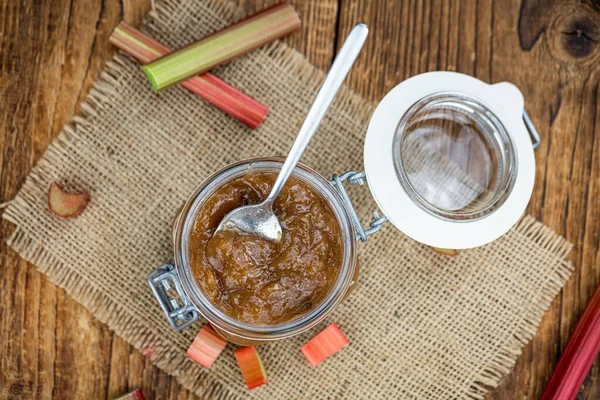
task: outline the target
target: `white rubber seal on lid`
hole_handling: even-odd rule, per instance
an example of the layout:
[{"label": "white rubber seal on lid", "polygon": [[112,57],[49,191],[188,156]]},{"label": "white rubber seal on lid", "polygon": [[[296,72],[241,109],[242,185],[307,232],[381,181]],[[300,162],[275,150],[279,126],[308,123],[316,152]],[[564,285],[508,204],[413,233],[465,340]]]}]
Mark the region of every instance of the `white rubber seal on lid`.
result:
[{"label": "white rubber seal on lid", "polygon": [[[365,169],[370,189],[379,207],[394,226],[413,239],[430,246],[452,249],[462,249],[480,246],[493,241],[508,231],[521,217],[531,197],[535,174],[535,162],[531,139],[523,121],[524,101],[519,89],[507,82],[490,85],[467,75],[451,72],[432,72],[415,76],[399,84],[388,93],[376,108],[368,127],[364,149]],[[401,119],[412,106],[424,97],[438,92],[455,92],[476,99],[487,107],[503,125],[513,143],[516,154],[517,170],[512,189],[502,204],[491,213],[475,220],[455,221],[441,218],[425,210],[414,202],[405,190],[397,175],[394,164],[393,145],[394,137]]]}]

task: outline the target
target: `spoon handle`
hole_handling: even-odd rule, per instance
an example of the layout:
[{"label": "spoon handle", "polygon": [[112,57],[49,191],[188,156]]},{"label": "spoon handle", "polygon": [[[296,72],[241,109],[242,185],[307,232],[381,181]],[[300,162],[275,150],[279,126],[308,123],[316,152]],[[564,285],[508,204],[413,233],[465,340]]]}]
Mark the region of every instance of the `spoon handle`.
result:
[{"label": "spoon handle", "polygon": [[365,24],[359,23],[353,28],[342,46],[317,95],[304,121],[284,163],[275,183],[270,193],[265,202],[274,200],[277,196],[297,164],[330,105],[358,55],[365,41],[368,34],[368,29]]}]

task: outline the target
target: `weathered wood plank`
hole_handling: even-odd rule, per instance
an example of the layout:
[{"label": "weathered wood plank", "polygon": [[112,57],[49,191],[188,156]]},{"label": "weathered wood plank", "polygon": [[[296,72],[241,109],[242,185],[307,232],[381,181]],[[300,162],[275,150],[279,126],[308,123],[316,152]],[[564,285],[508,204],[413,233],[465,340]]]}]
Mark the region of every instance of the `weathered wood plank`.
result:
[{"label": "weathered wood plank", "polygon": [[[525,347],[513,372],[490,398],[539,398],[570,333],[600,277],[598,198],[600,194],[600,138],[596,128],[598,121],[599,28],[598,5],[594,2],[521,0],[410,0],[399,2],[353,0],[293,1],[304,22],[302,31],[285,39],[288,44],[306,54],[309,60],[324,70],[331,63],[334,53],[354,23],[364,21],[372,27],[368,43],[347,82],[365,97],[375,102],[400,81],[415,74],[433,70],[458,70],[489,82],[512,81],[524,91],[528,111],[544,137],[541,148],[536,152],[537,168],[536,188],[528,211],[564,235],[576,245],[572,258],[577,270],[545,317],[533,342]],[[150,0],[16,1],[0,0],[0,203],[12,198],[45,148],[77,109],[113,50],[106,42],[112,28],[121,18],[137,26],[150,7]],[[34,268],[18,258],[2,241],[0,245],[0,398],[70,398],[75,396],[106,399],[140,386],[149,397],[176,399],[195,398],[152,365],[145,357],[92,318],[89,313],[46,280]],[[580,398],[600,398],[600,365],[597,361],[584,385]],[[250,13],[277,0],[238,0]],[[2,238],[9,235],[12,228],[2,221],[0,228]]]},{"label": "weathered wood plank", "polygon": [[[1,168],[0,181],[0,202],[13,198],[31,166],[33,160],[39,158],[52,136],[50,129],[63,57],[62,48],[67,36],[69,1],[55,1],[53,6],[10,2],[0,2],[0,19],[2,34],[0,38],[0,125],[2,132],[0,139]],[[0,398],[13,396],[26,398],[51,397],[55,379],[55,367],[56,288],[14,253],[9,251],[3,240],[0,244],[0,274],[2,282],[0,316]],[[0,227],[1,237],[6,237],[11,229],[3,223]]]},{"label": "weathered wood plank", "polygon": [[[597,187],[598,175],[595,169],[598,162],[595,123],[597,108],[598,64],[583,57],[571,55],[577,53],[565,27],[571,22],[579,20],[577,25],[594,29],[598,21],[596,12],[588,8],[584,14],[593,16],[592,21],[580,20],[577,13],[571,13],[579,7],[570,2],[545,2],[542,8],[534,1],[526,1],[521,5],[519,43],[512,39],[513,45],[500,46],[504,50],[495,57],[505,63],[510,63],[517,72],[513,81],[523,89],[528,109],[539,129],[547,135],[536,155],[538,165],[535,191],[529,210],[576,245],[570,257],[577,269],[544,318],[536,336],[519,360],[511,376],[496,393],[496,399],[508,396],[538,398],[542,393],[561,352],[589,297],[599,281],[598,237],[597,214],[594,222],[589,221],[587,216],[594,206],[589,200],[589,195],[598,196]],[[497,23],[493,26],[496,31],[515,30],[516,12],[508,14],[510,9],[516,10],[520,3],[515,1],[509,6],[496,7]],[[583,389],[580,398],[599,398],[598,359]],[[494,76],[507,73],[500,69],[494,69]],[[502,26],[512,20],[507,27]]]}]

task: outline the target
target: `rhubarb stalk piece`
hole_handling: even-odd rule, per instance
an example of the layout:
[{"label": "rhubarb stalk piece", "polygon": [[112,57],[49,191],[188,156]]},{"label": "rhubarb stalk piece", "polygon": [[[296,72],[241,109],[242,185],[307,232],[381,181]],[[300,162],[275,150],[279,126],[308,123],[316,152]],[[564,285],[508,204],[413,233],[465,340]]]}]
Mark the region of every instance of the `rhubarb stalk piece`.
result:
[{"label": "rhubarb stalk piece", "polygon": [[301,22],[297,14],[290,4],[279,4],[258,13],[172,53],[142,67],[142,69],[150,81],[156,92],[196,75],[204,73],[216,66],[229,61],[277,39],[300,28]]},{"label": "rhubarb stalk piece", "polygon": [[49,186],[48,197],[48,202],[49,208],[53,213],[62,218],[72,218],[81,214],[85,210],[90,198],[89,192],[69,193],[59,184],[54,182]]},{"label": "rhubarb stalk piece", "polygon": [[[209,73],[206,73],[181,82],[182,86],[214,105],[219,109],[237,119],[252,129],[256,129],[263,121],[269,111],[268,107],[232,87],[217,77]],[[121,22],[115,29],[110,37],[109,42],[143,63],[148,63],[172,52],[168,48],[155,41],[141,32],[123,22]]]},{"label": "rhubarb stalk piece", "polygon": [[568,400],[575,399],[600,349],[600,285],[594,292],[584,312],[571,335],[565,348],[540,400]]},{"label": "rhubarb stalk piece", "polygon": [[145,400],[141,389],[139,388],[138,388],[133,391],[114,399],[115,400]]},{"label": "rhubarb stalk piece", "polygon": [[431,247],[434,251],[438,253],[447,255],[451,256],[455,256],[459,254],[458,250],[454,249],[447,249],[435,247]]},{"label": "rhubarb stalk piece", "polygon": [[267,383],[267,375],[261,359],[259,355],[254,347],[245,347],[233,351],[240,368],[248,389],[252,389]]},{"label": "rhubarb stalk piece", "polygon": [[207,324],[199,332],[187,351],[188,356],[205,368],[209,368],[217,358],[225,347],[227,343],[224,339],[217,334],[211,326]]},{"label": "rhubarb stalk piece", "polygon": [[318,334],[300,349],[312,367],[315,367],[327,358],[348,345],[349,341],[334,322],[324,330]]}]

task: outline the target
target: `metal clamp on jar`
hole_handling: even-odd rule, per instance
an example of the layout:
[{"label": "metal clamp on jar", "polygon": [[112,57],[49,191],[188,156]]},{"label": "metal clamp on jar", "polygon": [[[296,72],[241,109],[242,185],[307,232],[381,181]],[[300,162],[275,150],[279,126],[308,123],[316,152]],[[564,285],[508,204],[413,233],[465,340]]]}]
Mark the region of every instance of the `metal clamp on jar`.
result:
[{"label": "metal clamp on jar", "polygon": [[[535,170],[533,149],[539,145],[539,137],[524,109],[523,97],[518,89],[510,83],[488,84],[466,75],[449,72],[433,72],[416,76],[401,83],[388,93],[375,110],[369,125],[364,148],[365,172],[348,172],[328,180],[310,168],[299,165],[292,175],[308,185],[325,199],[336,216],[343,239],[343,264],[336,282],[322,303],[301,317],[282,324],[270,326],[256,326],[245,324],[226,315],[208,301],[193,278],[188,258],[189,231],[196,212],[216,188],[237,177],[254,172],[277,172],[281,167],[281,160],[268,158],[240,161],[217,172],[200,185],[187,201],[176,220],[173,234],[175,263],[166,265],[153,272],[148,279],[153,291],[173,328],[182,330],[202,315],[227,339],[240,344],[251,344],[290,337],[311,328],[328,315],[343,299],[357,279],[357,240],[365,241],[388,220],[405,234],[422,243],[439,248],[462,249],[484,245],[504,234],[518,221],[527,206],[533,189]],[[380,211],[373,212],[373,219],[367,227],[363,227],[344,188],[344,182],[351,184],[367,183]]]}]

